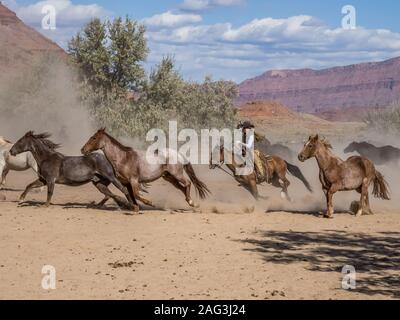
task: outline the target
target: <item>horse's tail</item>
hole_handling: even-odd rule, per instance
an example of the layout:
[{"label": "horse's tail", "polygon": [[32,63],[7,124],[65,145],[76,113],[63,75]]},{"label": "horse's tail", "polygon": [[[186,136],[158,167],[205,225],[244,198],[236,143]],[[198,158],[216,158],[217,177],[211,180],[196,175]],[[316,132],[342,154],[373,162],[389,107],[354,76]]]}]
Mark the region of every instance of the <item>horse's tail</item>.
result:
[{"label": "horse's tail", "polygon": [[297,178],[303,182],[308,191],[313,192],[312,187],[304,176],[299,167],[296,166],[285,161],[286,165],[287,165],[287,169],[289,173]]},{"label": "horse's tail", "polygon": [[211,193],[207,186],[203,182],[198,179],[196,175],[192,165],[189,163],[185,165],[184,164],[184,169],[191,181],[194,185],[201,199],[204,199]]},{"label": "horse's tail", "polygon": [[375,172],[375,176],[373,182],[373,195],[377,198],[379,198],[385,200],[390,200],[389,189],[388,183],[387,182],[384,177],[380,172],[376,170]]}]

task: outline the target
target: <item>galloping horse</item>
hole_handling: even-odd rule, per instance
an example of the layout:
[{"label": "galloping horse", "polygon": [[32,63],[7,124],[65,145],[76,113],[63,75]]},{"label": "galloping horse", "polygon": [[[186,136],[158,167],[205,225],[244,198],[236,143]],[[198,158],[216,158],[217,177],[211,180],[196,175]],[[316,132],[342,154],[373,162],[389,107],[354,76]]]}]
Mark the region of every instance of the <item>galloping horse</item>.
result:
[{"label": "galloping horse", "polygon": [[325,139],[320,139],[318,135],[310,136],[308,141],[298,156],[299,160],[303,162],[315,156],[320,170],[319,176],[327,201],[327,209],[326,218],[333,218],[334,211],[333,202],[333,195],[339,191],[346,191],[355,190],[361,194],[360,206],[356,215],[357,216],[364,214],[372,214],[370,207],[368,190],[371,183],[373,183],[373,195],[378,198],[389,200],[389,194],[388,185],[381,173],[376,170],[372,161],[364,157],[356,156],[351,157],[344,161],[333,154],[331,145]]},{"label": "galloping horse", "polygon": [[115,195],[108,189],[108,185],[111,183],[127,196],[128,201],[133,202],[128,191],[118,180],[115,176],[112,166],[102,154],[95,153],[87,156],[73,157],[66,156],[56,151],[60,146],[49,140],[50,134],[46,133],[40,134],[35,134],[30,131],[14,144],[9,153],[14,156],[24,152],[31,152],[37,162],[39,179],[28,185],[20,198],[20,203],[23,202],[26,196],[31,189],[41,187],[46,185],[48,190],[46,203],[43,205],[46,207],[50,206],[55,184],[61,184],[71,186],[79,186],[87,183],[92,182],[99,191],[105,195],[104,200],[98,205],[103,205],[110,197],[114,199],[120,207],[127,207],[125,200]]},{"label": "galloping horse", "polygon": [[376,165],[380,165],[391,164],[400,165],[400,149],[394,147],[389,145],[382,147],[376,147],[370,143],[364,142],[356,143],[358,142],[353,142],[347,146],[344,151],[345,153],[358,152],[362,156],[367,158],[373,161]]},{"label": "galloping horse", "polygon": [[[257,177],[255,171],[248,175],[236,175],[237,169],[242,166],[236,162],[235,155],[233,150],[228,150],[222,145],[218,147],[211,152],[210,169],[214,169],[224,164],[226,165],[231,172],[233,177],[246,189],[249,191],[256,200],[267,198],[259,195],[257,185],[266,182],[277,188],[281,188],[281,198],[291,201],[288,190],[290,183],[286,176],[286,172],[288,172],[303,182],[307,189],[312,193],[312,188],[298,167],[289,163],[278,156],[266,156],[260,152],[264,168],[264,172],[268,173],[261,182]],[[219,160],[219,164],[215,164],[213,160],[216,156],[216,152],[218,152]],[[227,153],[228,151],[232,163],[225,163]]]},{"label": "galloping horse", "polygon": [[[210,192],[206,185],[198,179],[191,164],[183,164],[184,158],[174,150],[159,150],[157,156],[154,156],[154,161],[149,162],[144,153],[123,145],[110,135],[106,133],[105,128],[97,131],[87,142],[81,149],[82,154],[87,155],[96,150],[102,150],[112,165],[119,179],[128,189],[135,203],[135,210],[140,211],[136,199],[149,206],[153,206],[152,202],[144,198],[140,194],[140,185],[143,183],[149,183],[162,178],[184,193],[187,203],[192,207],[197,207],[191,197],[191,183],[193,183],[201,199],[204,199]],[[172,158],[178,159],[177,163],[170,163]],[[184,170],[189,177],[188,180],[184,175]]]},{"label": "galloping horse", "polygon": [[6,177],[10,170],[15,171],[23,171],[27,170],[31,167],[37,174],[38,170],[37,164],[33,156],[30,152],[22,153],[16,156],[11,156],[9,150],[12,148],[13,144],[9,141],[0,136],[0,189],[5,186]]}]

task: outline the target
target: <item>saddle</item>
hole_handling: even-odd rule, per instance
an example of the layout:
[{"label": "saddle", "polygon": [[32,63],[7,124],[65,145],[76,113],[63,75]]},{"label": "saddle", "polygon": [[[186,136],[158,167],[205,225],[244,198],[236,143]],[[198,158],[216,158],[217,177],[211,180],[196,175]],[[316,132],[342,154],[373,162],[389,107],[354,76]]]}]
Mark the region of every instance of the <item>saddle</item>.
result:
[{"label": "saddle", "polygon": [[272,156],[263,154],[263,153],[257,150],[255,150],[255,160],[254,158],[257,181],[258,185],[259,184],[263,182],[270,184],[272,175],[273,174],[271,166],[270,167],[269,162],[273,161],[273,160]]}]

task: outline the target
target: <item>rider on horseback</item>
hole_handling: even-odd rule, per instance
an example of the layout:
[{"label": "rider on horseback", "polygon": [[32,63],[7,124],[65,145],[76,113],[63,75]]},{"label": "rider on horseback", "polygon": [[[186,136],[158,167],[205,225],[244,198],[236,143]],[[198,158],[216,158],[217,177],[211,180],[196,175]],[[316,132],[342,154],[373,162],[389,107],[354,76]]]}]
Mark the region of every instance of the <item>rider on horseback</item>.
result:
[{"label": "rider on horseback", "polygon": [[[247,152],[252,152],[254,149],[254,167],[256,175],[258,181],[265,181],[269,182],[269,176],[262,159],[263,157],[260,151],[254,148],[255,142],[259,142],[263,140],[263,136],[260,135],[253,131],[255,127],[250,121],[245,121],[238,124],[237,129],[242,129],[242,141],[236,141],[236,145],[240,147],[242,151],[242,156],[245,157]],[[247,136],[248,130],[253,130],[248,138],[247,140]]]}]

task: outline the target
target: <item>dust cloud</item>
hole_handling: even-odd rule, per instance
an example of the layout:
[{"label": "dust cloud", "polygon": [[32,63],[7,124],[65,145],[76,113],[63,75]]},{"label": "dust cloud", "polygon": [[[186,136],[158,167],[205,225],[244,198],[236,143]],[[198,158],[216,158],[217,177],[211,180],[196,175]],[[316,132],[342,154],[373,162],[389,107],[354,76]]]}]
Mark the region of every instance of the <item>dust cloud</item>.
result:
[{"label": "dust cloud", "polygon": [[33,130],[37,133],[48,132],[52,134],[51,140],[62,144],[62,151],[79,155],[79,150],[92,133],[94,127],[86,107],[80,103],[77,85],[76,76],[71,69],[65,62],[49,58],[48,60],[42,59],[32,64],[30,68],[26,68],[11,75],[0,76],[0,134],[9,140],[15,142],[28,131]]}]

